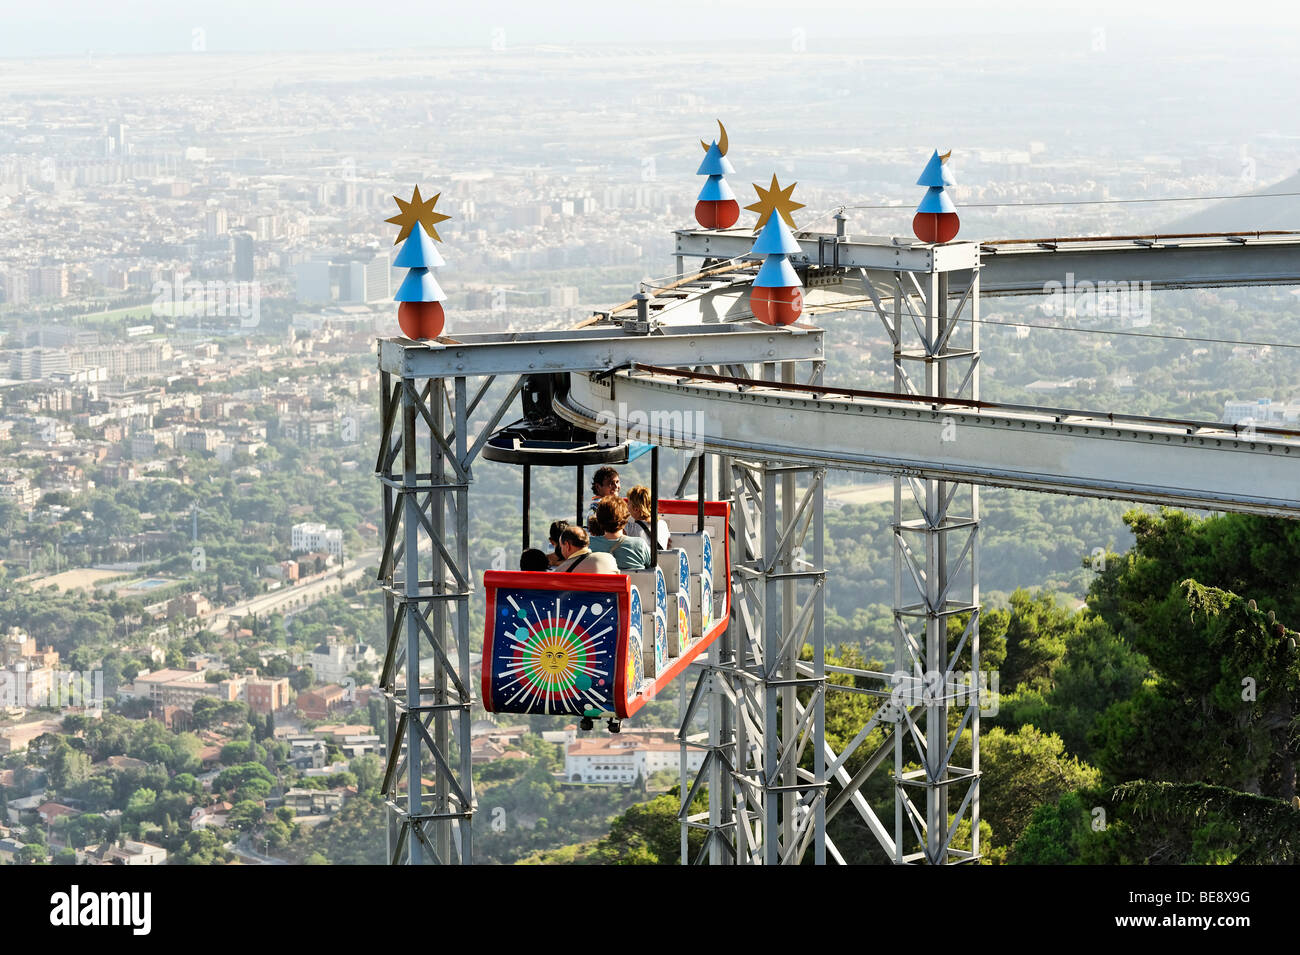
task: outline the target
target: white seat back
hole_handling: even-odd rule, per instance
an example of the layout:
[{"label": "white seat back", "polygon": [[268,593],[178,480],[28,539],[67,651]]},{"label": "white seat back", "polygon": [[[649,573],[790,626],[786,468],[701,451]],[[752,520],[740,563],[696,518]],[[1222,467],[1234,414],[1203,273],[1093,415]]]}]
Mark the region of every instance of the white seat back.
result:
[{"label": "white seat back", "polygon": [[689,561],[684,551],[679,547],[660,551],[657,560],[657,565],[664,574],[667,593],[672,594],[681,589],[688,589],[690,568]]},{"label": "white seat back", "polygon": [[[664,670],[668,656],[667,601],[664,573],[656,567],[652,570],[628,571],[623,572],[640,593],[642,600],[643,659],[647,677],[654,678]],[[675,612],[677,603],[674,599],[673,606]]]}]

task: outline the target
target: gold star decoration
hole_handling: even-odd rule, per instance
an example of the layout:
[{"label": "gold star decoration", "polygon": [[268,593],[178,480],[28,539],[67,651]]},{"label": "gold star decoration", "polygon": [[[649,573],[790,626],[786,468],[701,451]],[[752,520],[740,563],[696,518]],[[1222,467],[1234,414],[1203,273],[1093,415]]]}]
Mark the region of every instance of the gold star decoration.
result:
[{"label": "gold star decoration", "polygon": [[436,228],[436,224],[452,217],[434,211],[434,207],[440,197],[440,193],[427,200],[423,200],[416,184],[411,201],[405,201],[396,196],[393,197],[401,210],[399,214],[384,220],[401,226],[401,230],[394,244],[398,244],[408,237],[417,221],[431,238],[441,241]]},{"label": "gold star decoration", "polygon": [[759,218],[754,228],[755,233],[761,230],[767,223],[772,212],[776,211],[792,229],[796,227],[791,214],[795,210],[804,208],[804,204],[792,201],[791,194],[797,183],[793,183],[783,189],[779,186],[777,178],[774,173],[769,189],[765,189],[757,184],[752,184],[760,199],[756,203],[746,206],[747,210],[758,213]]}]

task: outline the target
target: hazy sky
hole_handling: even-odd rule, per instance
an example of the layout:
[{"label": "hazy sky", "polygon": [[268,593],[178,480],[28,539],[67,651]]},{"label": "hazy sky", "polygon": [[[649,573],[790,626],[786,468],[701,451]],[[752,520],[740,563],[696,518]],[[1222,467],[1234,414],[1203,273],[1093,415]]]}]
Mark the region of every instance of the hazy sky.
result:
[{"label": "hazy sky", "polygon": [[809,51],[851,52],[849,39],[880,41],[906,37],[906,49],[928,37],[1000,46],[1014,35],[1075,36],[1104,28],[1111,44],[1159,43],[1175,33],[1199,45],[1269,43],[1300,34],[1300,7],[1271,2],[1235,4],[1173,0],[1106,0],[1089,4],[1057,4],[1040,0],[928,0],[918,3],[829,0],[669,0],[621,5],[610,0],[494,0],[488,3],[405,0],[283,0],[225,0],[210,2],[154,0],[0,0],[0,57],[99,54],[188,53],[199,38],[208,52],[426,47],[488,47],[495,34],[512,45],[603,43],[617,45],[714,42],[788,45],[793,31],[803,30]]}]

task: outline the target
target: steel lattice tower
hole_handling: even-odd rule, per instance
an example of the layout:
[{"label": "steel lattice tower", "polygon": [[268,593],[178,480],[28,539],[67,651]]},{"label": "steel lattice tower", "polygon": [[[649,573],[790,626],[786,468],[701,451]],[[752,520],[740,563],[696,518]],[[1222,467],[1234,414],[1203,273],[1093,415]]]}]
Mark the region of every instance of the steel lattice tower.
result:
[{"label": "steel lattice tower", "polygon": [[[894,696],[889,718],[894,723],[895,862],[925,861],[934,864],[974,860],[979,857],[979,488],[955,481],[894,477]],[[950,311],[947,272],[934,270],[919,274],[895,271],[892,320],[880,314],[893,345],[894,389],[899,394],[935,396],[935,410],[942,412],[945,398],[979,399],[978,271],[975,267],[962,297]],[[954,831],[964,817],[971,821],[970,849],[952,847]],[[969,732],[971,766],[959,767],[951,763],[961,737]],[[954,418],[946,418],[940,441],[961,441],[961,434]],[[965,616],[967,622],[951,647],[949,622]],[[903,849],[909,833],[924,847],[921,853],[907,854]],[[950,714],[959,717],[955,730],[950,727]],[[966,671],[959,665],[970,655]]]},{"label": "steel lattice tower", "polygon": [[[469,863],[473,861],[472,817],[476,807],[471,772],[470,721],[475,695],[470,663],[469,604],[473,591],[469,554],[469,490],[473,462],[486,438],[517,395],[522,379],[517,379],[481,434],[470,442],[469,421],[494,379],[488,376],[470,401],[466,376],[427,378],[381,371],[381,446],[375,468],[383,488],[383,548],[378,577],[385,593],[386,643],[380,682],[387,703],[388,747],[382,788],[388,811],[388,856],[390,863]],[[421,672],[421,652],[432,655],[432,673]]]}]

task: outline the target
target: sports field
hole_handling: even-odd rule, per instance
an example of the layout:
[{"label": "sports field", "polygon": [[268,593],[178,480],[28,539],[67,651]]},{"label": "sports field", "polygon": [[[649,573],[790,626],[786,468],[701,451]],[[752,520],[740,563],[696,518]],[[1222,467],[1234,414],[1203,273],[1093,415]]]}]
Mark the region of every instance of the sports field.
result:
[{"label": "sports field", "polygon": [[85,568],[67,570],[50,576],[28,578],[25,582],[37,589],[47,588],[53,584],[63,591],[82,589],[90,590],[100,581],[110,578],[123,576],[121,571],[103,570]]},{"label": "sports field", "polygon": [[856,504],[879,503],[893,500],[893,481],[880,483],[841,486],[827,489],[827,498],[849,504]]}]

